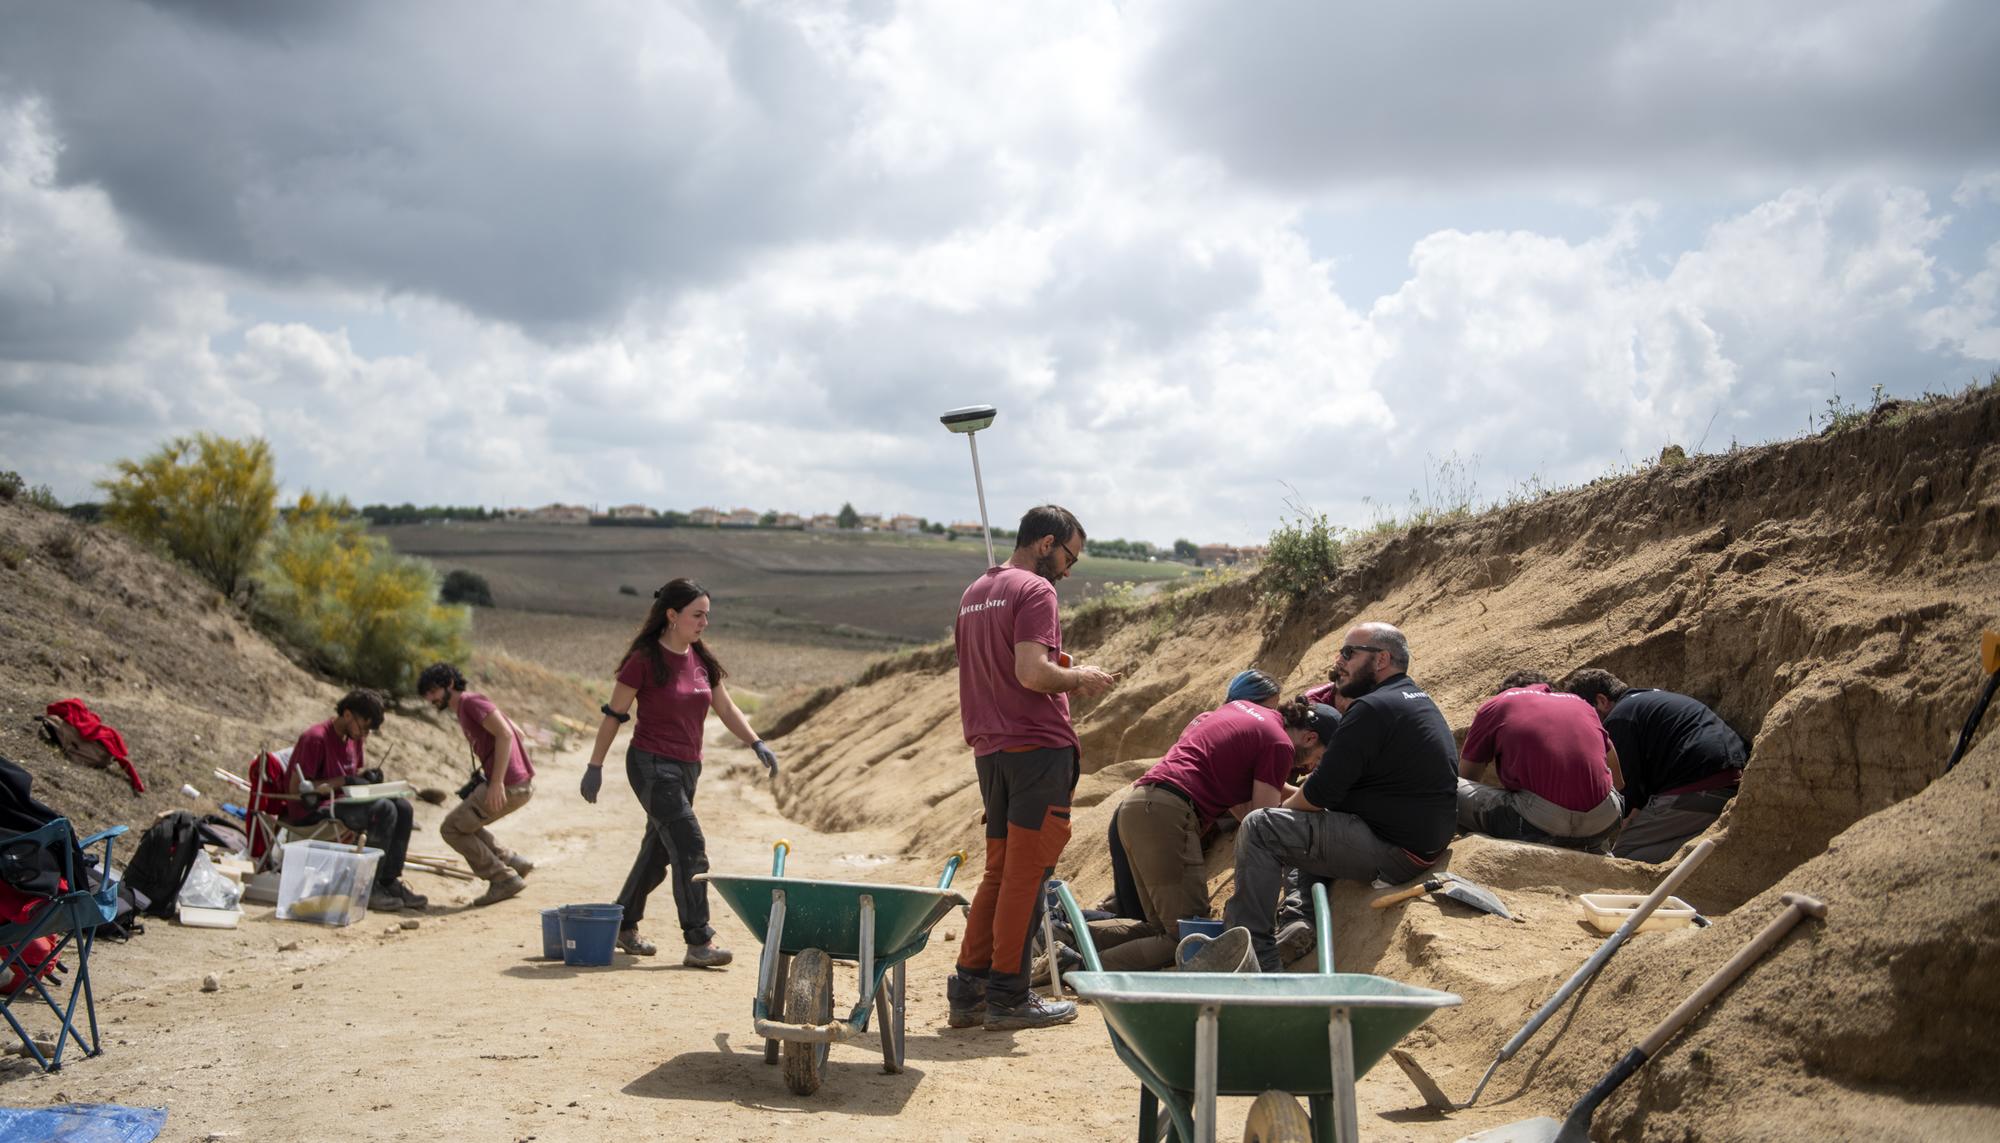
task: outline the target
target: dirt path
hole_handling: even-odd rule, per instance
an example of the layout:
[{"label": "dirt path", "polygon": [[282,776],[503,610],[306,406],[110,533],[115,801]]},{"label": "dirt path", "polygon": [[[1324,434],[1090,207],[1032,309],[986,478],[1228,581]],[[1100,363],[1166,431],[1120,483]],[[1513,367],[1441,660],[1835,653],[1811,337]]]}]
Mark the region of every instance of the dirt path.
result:
[{"label": "dirt path", "polygon": [[[583,756],[569,755],[545,763],[537,801],[500,832],[540,863],[523,898],[478,911],[463,906],[472,891],[430,876],[411,878],[433,901],[415,931],[380,912],[342,930],[274,920],[270,907],[252,906],[238,931],[198,930],[155,921],[129,945],[102,945],[95,966],[106,1053],[44,1078],[21,1061],[0,1062],[0,1101],[14,1106],[88,1100],[169,1106],[166,1140],[555,1140],[653,1137],[664,1131],[710,1139],[1128,1139],[1136,1136],[1137,1082],[1116,1059],[1094,1009],[1069,1027],[1016,1035],[945,1029],[942,990],[961,923],[949,917],[910,968],[907,1072],[884,1076],[874,1041],[834,1048],[822,1092],[797,1098],[763,1059],[749,1020],[759,942],[716,900],[718,938],[739,955],[724,971],[681,968],[667,888],[655,895],[647,928],[663,949],[653,960],[621,955],[610,969],[576,969],[540,960],[539,908],[610,898],[621,882],[644,820],[619,775],[594,807],[574,795]],[[794,842],[788,873],[832,879],[931,882],[939,863],[874,860],[898,854],[899,840],[887,832],[821,834],[780,818],[739,748],[713,748],[699,802],[716,870],[767,870],[769,840],[783,836]],[[1445,1139],[1541,1111],[1519,1100],[1441,1122],[1425,1111],[1395,1068],[1386,1064],[1362,1082],[1362,1128],[1370,1139]],[[415,849],[436,850],[438,809],[423,807]],[[1238,1138],[1248,1100],[1225,1100],[1222,1138]],[[857,994],[852,968],[835,980],[836,1011],[844,1012]],[[223,981],[218,993],[199,991],[210,971]]]}]

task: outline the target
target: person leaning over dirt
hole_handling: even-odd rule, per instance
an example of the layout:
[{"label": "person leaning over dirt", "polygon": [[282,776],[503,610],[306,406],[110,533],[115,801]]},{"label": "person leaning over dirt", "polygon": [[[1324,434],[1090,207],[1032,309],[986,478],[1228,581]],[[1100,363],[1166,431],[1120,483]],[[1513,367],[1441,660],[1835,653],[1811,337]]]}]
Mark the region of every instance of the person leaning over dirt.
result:
[{"label": "person leaning over dirt", "polygon": [[1256,810],[1276,806],[1295,789],[1286,782],[1303,753],[1318,751],[1339,720],[1327,707],[1312,708],[1301,702],[1277,706],[1279,685],[1261,671],[1244,671],[1232,681],[1229,701],[1192,719],[1173,747],[1134,783],[1115,810],[1119,835],[1144,915],[1139,921],[1119,918],[1088,923],[1107,971],[1147,971],[1173,963],[1179,920],[1210,915],[1202,836],[1224,814],[1240,819]]},{"label": "person leaning over dirt", "polygon": [[365,783],[365,739],[383,725],[385,708],[381,697],[371,690],[356,689],[339,700],[334,718],[310,727],[300,735],[290,755],[288,792],[299,795],[303,820],[324,819],[317,802],[321,796],[334,796],[332,815],[350,829],[365,832],[367,846],[383,851],[367,907],[382,911],[425,908],[429,901],[400,880],[414,817],[407,799],[394,797],[352,802],[337,798],[347,785]]},{"label": "person leaning over dirt", "polygon": [[1225,924],[1249,929],[1262,969],[1277,972],[1284,967],[1273,932],[1286,866],[1297,867],[1301,877],[1405,882],[1433,865],[1456,832],[1457,747],[1452,732],[1434,702],[1406,674],[1410,656],[1404,635],[1388,623],[1366,622],[1349,629],[1333,674],[1342,693],[1355,700],[1335,729],[1322,761],[1283,807],[1252,812],[1237,833],[1235,860],[1236,891],[1224,911]]},{"label": "person leaning over dirt", "polygon": [[[1616,751],[1592,707],[1572,694],[1552,692],[1547,677],[1534,671],[1517,671],[1507,676],[1494,696],[1479,706],[1461,749],[1457,795],[1458,826],[1466,832],[1608,853],[1625,809],[1618,791],[1624,784]],[[1484,784],[1480,779],[1489,764],[1496,764],[1500,787]]]},{"label": "person leaning over dirt", "polygon": [[984,810],[986,847],[983,877],[975,893],[956,968],[947,985],[949,1027],[1000,1030],[1044,1027],[1076,1019],[1074,1002],[1045,1000],[1030,991],[1029,944],[1045,904],[1042,889],[1070,835],[1070,798],[1080,774],[1080,747],[1069,717],[1069,692],[1089,697],[1106,692],[1119,677],[1092,666],[1060,666],[1061,640],[1055,583],[1070,574],[1081,557],[1086,536],[1073,514],[1059,506],[1031,508],[1021,520],[1014,551],[1005,563],[988,569],[965,590],[954,629],[963,734],[972,748]]},{"label": "person leaning over dirt", "polygon": [[[439,827],[442,839],[465,858],[474,875],[489,882],[487,889],[471,903],[482,907],[516,896],[525,888],[525,876],[535,868],[533,862],[501,845],[487,827],[527,805],[532,796],[534,769],[519,731],[486,695],[467,691],[467,681],[454,665],[440,662],[423,669],[416,684],[419,695],[441,712],[451,712],[472,749],[479,775],[458,806],[448,813]],[[507,743],[503,754],[498,744]]]},{"label": "person leaning over dirt", "polygon": [[1586,700],[1597,710],[1622,766],[1629,812],[1612,852],[1614,856],[1650,862],[1666,861],[1685,843],[1714,823],[1738,789],[1748,755],[1745,741],[1708,707],[1693,698],[1662,690],[1631,688],[1607,670],[1588,668],[1572,672],[1562,689]]},{"label": "person leaning over dirt", "polygon": [[774,778],[777,772],[778,758],[755,733],[723,684],[727,673],[701,638],[710,621],[711,601],[707,590],[688,578],[677,578],[655,591],[653,605],[620,664],[611,701],[601,707],[603,716],[581,786],[582,797],[594,804],[600,789],[604,759],[636,700],[638,722],[626,755],[626,773],[648,819],[646,832],[617,902],[624,908],[617,947],[638,956],[654,956],[657,947],[638,932],[649,894],[672,872],[672,892],[686,949],[682,963],[691,967],[720,967],[731,962],[732,952],[713,943],[707,884],[693,879],[708,870],[705,839],[692,804],[701,770],[704,720],[712,708],[736,738],[749,745]]}]

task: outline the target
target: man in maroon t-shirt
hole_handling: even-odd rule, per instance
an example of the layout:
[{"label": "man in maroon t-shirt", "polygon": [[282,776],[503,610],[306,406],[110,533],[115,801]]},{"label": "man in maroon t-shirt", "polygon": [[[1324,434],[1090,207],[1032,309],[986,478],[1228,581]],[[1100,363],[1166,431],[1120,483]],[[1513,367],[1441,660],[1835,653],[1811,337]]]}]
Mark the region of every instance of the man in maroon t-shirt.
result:
[{"label": "man in maroon t-shirt", "polygon": [[[1617,754],[1590,704],[1575,696],[1552,691],[1545,676],[1533,671],[1516,671],[1504,680],[1498,693],[1479,707],[1462,747],[1457,796],[1457,817],[1460,830],[1608,853],[1625,807],[1618,791],[1623,785]],[[1500,786],[1485,785],[1480,780],[1488,764],[1496,764]]]},{"label": "man in maroon t-shirt", "polygon": [[525,806],[533,795],[532,780],[535,772],[519,732],[490,699],[480,693],[467,691],[467,681],[454,665],[441,662],[425,668],[416,683],[419,695],[441,712],[451,712],[472,749],[477,766],[475,782],[457,807],[450,811],[440,825],[440,837],[465,858],[472,873],[488,882],[488,889],[471,903],[483,907],[516,896],[525,888],[525,876],[535,868],[533,862],[502,845],[486,827]]},{"label": "man in maroon t-shirt", "polygon": [[962,729],[973,751],[985,814],[986,852],[984,874],[975,894],[956,969],[947,986],[950,1026],[1011,1030],[1066,1023],[1077,1018],[1073,1002],[1044,1000],[1030,992],[1030,941],[1044,906],[1043,887],[1070,835],[1070,797],[1080,773],[1078,740],[1069,718],[1068,693],[1092,697],[1107,691],[1119,677],[1092,666],[1063,666],[1055,582],[1069,575],[1082,555],[1086,534],[1073,515],[1061,507],[1047,505],[1031,509],[1022,519],[1010,560],[983,573],[964,593],[954,631],[959,673]]},{"label": "man in maroon t-shirt", "polygon": [[366,769],[365,739],[382,726],[386,714],[381,697],[371,690],[357,689],[338,701],[334,718],[308,728],[295,743],[288,763],[289,791],[300,796],[301,820],[322,819],[319,798],[333,796],[333,816],[350,829],[365,832],[367,846],[383,851],[367,907],[387,911],[426,908],[428,901],[401,880],[414,815],[407,799],[394,797],[351,802],[338,797],[348,784],[364,784],[372,780],[361,776]]}]

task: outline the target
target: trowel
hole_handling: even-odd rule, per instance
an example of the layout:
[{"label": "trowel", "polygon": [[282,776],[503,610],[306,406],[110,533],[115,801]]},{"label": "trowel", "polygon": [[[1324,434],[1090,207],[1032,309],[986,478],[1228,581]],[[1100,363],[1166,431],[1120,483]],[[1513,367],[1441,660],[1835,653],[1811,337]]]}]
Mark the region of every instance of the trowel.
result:
[{"label": "trowel", "polygon": [[1434,893],[1509,920],[1515,919],[1503,902],[1491,891],[1449,873],[1441,873],[1414,886],[1377,898],[1370,904],[1379,910],[1428,893]]}]

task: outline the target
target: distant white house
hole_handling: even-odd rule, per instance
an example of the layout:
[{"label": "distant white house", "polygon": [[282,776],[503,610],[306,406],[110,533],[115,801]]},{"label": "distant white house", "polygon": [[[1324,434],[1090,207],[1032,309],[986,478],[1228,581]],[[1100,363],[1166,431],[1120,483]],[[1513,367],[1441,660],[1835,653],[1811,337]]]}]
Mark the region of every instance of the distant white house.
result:
[{"label": "distant white house", "polygon": [[657,513],[650,507],[640,504],[629,504],[611,508],[607,514],[610,519],[650,519],[656,517]]},{"label": "distant white house", "polygon": [[882,516],[874,514],[860,514],[858,520],[858,528],[863,531],[881,531],[884,527]]},{"label": "distant white house", "polygon": [[815,514],[805,526],[811,531],[836,531],[839,527],[838,515],[830,514]]},{"label": "distant white house", "polygon": [[527,518],[537,522],[567,524],[588,524],[591,516],[590,509],[585,506],[554,503],[529,511]]},{"label": "distant white house", "polygon": [[921,518],[907,514],[898,514],[888,520],[887,525],[888,530],[903,534],[916,534],[921,531],[923,522]]},{"label": "distant white house", "polygon": [[734,509],[721,519],[720,523],[724,526],[742,528],[753,528],[757,526],[761,514],[751,508],[739,507]]},{"label": "distant white house", "polygon": [[948,530],[953,535],[978,537],[982,535],[984,530],[982,525],[978,522],[955,522],[950,525]]},{"label": "distant white house", "polygon": [[704,506],[695,509],[689,513],[688,519],[690,524],[698,526],[716,526],[721,522],[723,514],[711,506]]},{"label": "distant white house", "polygon": [[1242,556],[1238,549],[1228,544],[1204,544],[1198,548],[1198,557],[1202,563],[1214,566],[1225,566],[1237,564]]},{"label": "distant white house", "polygon": [[797,529],[805,526],[806,522],[799,514],[787,512],[782,512],[777,515],[774,527],[784,529]]}]

